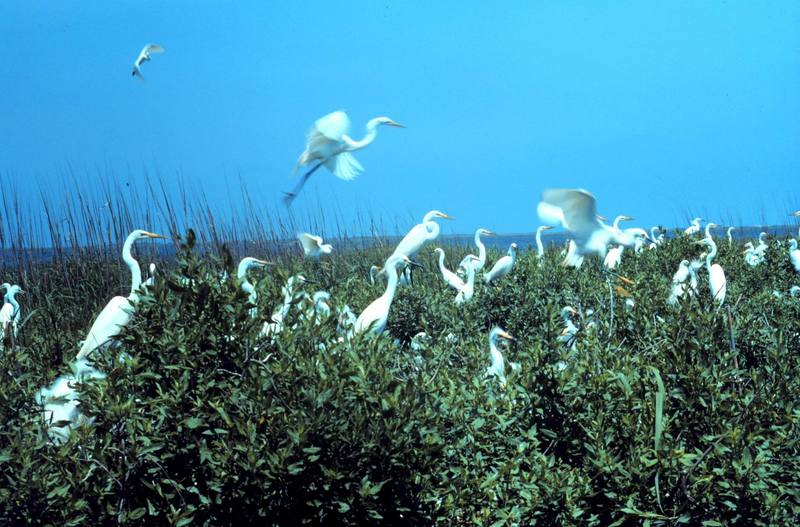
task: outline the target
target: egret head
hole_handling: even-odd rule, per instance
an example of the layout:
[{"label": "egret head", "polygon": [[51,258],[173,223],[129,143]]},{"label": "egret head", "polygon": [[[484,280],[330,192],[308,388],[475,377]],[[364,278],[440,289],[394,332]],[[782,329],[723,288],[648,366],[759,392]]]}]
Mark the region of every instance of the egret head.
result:
[{"label": "egret head", "polygon": [[680,262],[679,267],[688,267],[690,263],[689,260],[688,260],[685,259]]},{"label": "egret head", "polygon": [[577,312],[573,307],[569,306],[564,306],[566,307],[562,308],[561,313],[562,319],[567,320],[573,315],[577,313]]},{"label": "egret head", "polygon": [[162,235],[153,233],[143,230],[134,230],[132,236],[136,239],[148,238],[157,239],[166,239],[166,237]]},{"label": "egret head", "polygon": [[495,326],[490,333],[490,342],[496,342],[499,337],[508,341],[516,340],[512,336],[498,326]]},{"label": "egret head", "polygon": [[544,230],[550,230],[554,228],[553,226],[547,225],[543,225],[539,227],[539,229]]},{"label": "egret head", "polygon": [[405,128],[405,126],[400,124],[396,122],[392,119],[388,117],[383,116],[375,119],[376,125],[384,125],[401,128]]},{"label": "egret head", "polygon": [[478,232],[479,235],[484,236],[496,236],[496,234],[492,231],[483,228],[479,228],[477,232]]},{"label": "egret head", "polygon": [[790,216],[796,217],[800,217],[800,210],[798,210],[791,213],[790,212]]}]

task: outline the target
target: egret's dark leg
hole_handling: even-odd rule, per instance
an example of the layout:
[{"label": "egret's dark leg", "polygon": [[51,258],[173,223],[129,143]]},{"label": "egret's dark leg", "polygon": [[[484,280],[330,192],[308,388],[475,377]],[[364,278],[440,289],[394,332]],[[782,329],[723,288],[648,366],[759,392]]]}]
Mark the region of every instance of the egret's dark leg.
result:
[{"label": "egret's dark leg", "polygon": [[293,201],[311,175],[318,169],[323,165],[324,161],[321,161],[305,173],[302,177],[298,184],[292,192],[285,192],[284,202],[287,207],[291,205]]}]

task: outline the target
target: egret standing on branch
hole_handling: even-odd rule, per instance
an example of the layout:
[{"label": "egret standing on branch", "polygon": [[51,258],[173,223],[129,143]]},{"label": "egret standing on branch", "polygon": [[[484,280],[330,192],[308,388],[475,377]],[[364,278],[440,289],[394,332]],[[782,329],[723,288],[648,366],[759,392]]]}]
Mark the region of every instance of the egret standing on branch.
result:
[{"label": "egret standing on branch", "polygon": [[348,135],[350,130],[350,120],[346,113],[340,110],[331,113],[317,120],[307,135],[306,145],[305,149],[297,161],[296,170],[301,166],[312,164],[314,165],[307,171],[293,191],[285,194],[284,203],[289,206],[312,174],[323,165],[339,178],[345,180],[351,180],[358,176],[364,169],[350,152],[362,149],[372,143],[377,135],[378,126],[385,125],[403,128],[404,126],[387,117],[377,117],[370,120],[366,126],[366,135],[359,141],[354,140]]},{"label": "egret standing on branch", "polygon": [[486,284],[491,284],[492,282],[501,278],[508,274],[513,268],[516,258],[517,243],[511,243],[508,250],[507,254],[499,259],[488,273],[484,273],[484,280]]},{"label": "egret standing on branch", "polygon": [[725,274],[723,268],[717,263],[712,264],[713,259],[717,256],[717,246],[710,233],[710,228],[717,226],[710,222],[706,228],[706,237],[695,243],[708,245],[710,249],[706,257],[706,267],[709,277],[709,287],[713,300],[721,306],[724,302],[726,294],[727,284]]},{"label": "egret standing on branch", "polygon": [[493,232],[483,228],[480,228],[476,230],[474,237],[474,242],[478,249],[478,254],[476,259],[473,254],[465,256],[460,263],[457,272],[465,271],[467,265],[473,265],[476,271],[480,271],[485,266],[486,258],[486,248],[480,237],[483,236],[496,236]]},{"label": "egret standing on branch", "polygon": [[537,249],[537,257],[540,261],[545,255],[543,243],[541,238],[543,230],[548,230],[554,228],[548,225],[544,225],[538,227],[536,231],[535,238]]},{"label": "egret standing on branch", "polygon": [[355,333],[360,333],[368,331],[373,334],[380,334],[385,329],[388,319],[389,312],[398,284],[398,273],[399,267],[403,265],[420,266],[404,255],[394,255],[388,259],[383,270],[388,276],[388,283],[384,294],[379,297],[367,306],[362,312],[357,319],[354,328]]},{"label": "egret standing on branch", "polygon": [[151,60],[151,54],[158,53],[162,53],[166,50],[162,46],[155,44],[147,44],[141,51],[134,63],[132,74],[132,76],[137,77],[137,76],[142,80],[144,80],[141,70],[143,63]]}]

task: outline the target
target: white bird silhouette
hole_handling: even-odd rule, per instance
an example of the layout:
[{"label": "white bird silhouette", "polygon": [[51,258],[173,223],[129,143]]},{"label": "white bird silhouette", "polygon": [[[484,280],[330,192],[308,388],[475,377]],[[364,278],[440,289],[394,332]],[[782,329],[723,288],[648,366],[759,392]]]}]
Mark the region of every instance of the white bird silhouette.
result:
[{"label": "white bird silhouette", "polygon": [[301,244],[306,257],[318,259],[323,255],[331,254],[333,248],[331,244],[323,244],[323,237],[317,236],[307,233],[299,233],[297,237]]},{"label": "white bird silhouette", "polygon": [[151,54],[165,52],[165,48],[156,44],[147,44],[141,51],[135,61],[133,67],[132,76],[137,77],[144,80],[141,70],[143,63],[151,60]]}]

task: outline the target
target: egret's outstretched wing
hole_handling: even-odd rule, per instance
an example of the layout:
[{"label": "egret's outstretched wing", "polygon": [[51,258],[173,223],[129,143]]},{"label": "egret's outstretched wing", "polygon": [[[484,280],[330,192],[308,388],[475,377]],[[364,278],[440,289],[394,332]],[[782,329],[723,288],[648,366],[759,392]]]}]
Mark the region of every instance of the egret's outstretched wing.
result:
[{"label": "egret's outstretched wing", "polygon": [[345,180],[351,180],[357,177],[364,170],[362,165],[358,162],[352,154],[348,152],[343,152],[325,162],[325,166],[335,175],[339,178]]},{"label": "egret's outstretched wing", "polygon": [[116,296],[108,303],[95,320],[76,358],[81,359],[87,356],[94,350],[110,341],[114,336],[118,335],[122,327],[124,326],[131,320],[134,310],[133,306],[126,297]]},{"label": "egret's outstretched wing", "polygon": [[316,120],[313,127],[309,132],[309,140],[312,135],[320,134],[331,140],[340,141],[342,136],[349,133],[351,123],[349,118],[344,111],[339,110],[326,115]]},{"label": "egret's outstretched wing", "polygon": [[560,222],[563,227],[577,235],[587,236],[598,227],[596,207],[596,201],[593,195],[584,189],[548,189],[543,192],[537,211],[542,222],[550,224]]},{"label": "egret's outstretched wing", "polygon": [[148,53],[161,53],[165,52],[165,48],[160,45],[150,43],[145,46],[143,50],[143,53],[147,52]]},{"label": "egret's outstretched wing", "polygon": [[308,132],[306,138],[306,146],[297,163],[296,168],[316,160],[333,163],[327,167],[334,173],[336,160],[332,158],[342,150],[341,137],[350,131],[350,119],[344,111],[336,111],[324,116],[317,120]]},{"label": "egret's outstretched wing", "polygon": [[321,237],[312,235],[308,233],[299,233],[298,238],[306,254],[312,253],[319,250],[320,244],[321,246],[323,240]]}]

